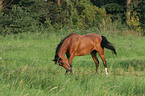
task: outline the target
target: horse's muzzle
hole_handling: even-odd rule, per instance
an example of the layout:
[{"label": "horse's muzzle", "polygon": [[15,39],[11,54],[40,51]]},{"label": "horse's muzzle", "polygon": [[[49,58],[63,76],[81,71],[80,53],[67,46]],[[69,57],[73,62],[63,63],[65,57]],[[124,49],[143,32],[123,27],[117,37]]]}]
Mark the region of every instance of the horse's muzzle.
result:
[{"label": "horse's muzzle", "polygon": [[62,66],[64,64],[59,63],[59,66]]},{"label": "horse's muzzle", "polygon": [[68,71],[72,71],[72,69],[73,68],[69,67]]}]

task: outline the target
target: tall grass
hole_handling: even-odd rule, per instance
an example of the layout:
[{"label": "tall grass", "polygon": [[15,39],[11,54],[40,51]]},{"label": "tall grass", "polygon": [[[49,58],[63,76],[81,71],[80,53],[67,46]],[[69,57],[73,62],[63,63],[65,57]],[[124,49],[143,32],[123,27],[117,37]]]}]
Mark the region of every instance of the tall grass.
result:
[{"label": "tall grass", "polygon": [[[0,95],[3,96],[49,96],[47,95],[54,96],[114,96],[119,96],[117,95],[124,96],[132,96],[136,95],[141,96],[145,95],[145,69],[145,50],[144,52],[145,46],[143,43],[145,39],[144,37],[130,36],[126,36],[120,35],[118,36],[114,34],[107,34],[103,31],[98,31],[94,28],[84,31],[74,30],[70,30],[67,34],[64,29],[57,33],[42,33],[44,34],[38,33],[33,34],[31,33],[26,33],[14,35],[4,36],[6,37],[0,36],[0,57],[2,58],[0,61]],[[108,63],[108,67],[109,75],[110,76],[106,77],[103,64],[99,57],[100,64],[98,73],[95,72],[95,65],[90,55],[82,56],[78,56],[74,58],[73,63],[73,75],[69,74],[65,75],[65,69],[57,65],[54,65],[54,62],[50,61],[54,58],[55,53],[55,49],[60,40],[72,32],[81,34],[92,33],[98,33],[106,36],[108,40],[114,44],[117,50],[118,56],[113,55],[111,51],[105,49],[105,56]]]}]

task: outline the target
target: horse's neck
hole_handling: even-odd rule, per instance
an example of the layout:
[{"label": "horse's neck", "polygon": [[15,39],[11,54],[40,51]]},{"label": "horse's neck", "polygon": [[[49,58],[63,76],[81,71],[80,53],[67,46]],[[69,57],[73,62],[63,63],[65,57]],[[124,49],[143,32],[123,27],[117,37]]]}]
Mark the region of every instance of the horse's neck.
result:
[{"label": "horse's neck", "polygon": [[[67,48],[66,44],[63,44],[61,47],[59,52],[58,53],[59,57],[64,57],[65,53],[66,55]],[[64,45],[64,46],[63,47],[63,45]]]}]

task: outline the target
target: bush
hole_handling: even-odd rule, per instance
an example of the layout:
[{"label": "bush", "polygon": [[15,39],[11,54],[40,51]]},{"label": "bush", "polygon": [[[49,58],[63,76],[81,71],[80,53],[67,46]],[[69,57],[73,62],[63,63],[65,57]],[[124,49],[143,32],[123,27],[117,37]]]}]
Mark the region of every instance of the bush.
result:
[{"label": "bush", "polygon": [[53,0],[49,0],[48,2],[37,0],[19,0],[17,1],[16,1],[11,4],[3,9],[3,11],[0,16],[1,19],[0,20],[1,26],[0,24],[1,30],[1,34],[6,34],[28,32],[26,31],[32,32],[39,31],[42,29],[50,29],[50,30],[66,28],[87,28],[95,26],[98,26],[100,22],[101,24],[102,19],[106,19],[107,17],[106,13],[104,8],[99,8],[93,5],[90,1],[86,0],[83,0],[76,2],[64,0],[63,3],[62,1],[59,7],[56,1],[55,3]]},{"label": "bush", "polygon": [[118,20],[118,19],[122,18],[122,21],[126,20],[123,18],[125,18],[124,15],[125,17],[124,11],[125,13],[124,7],[116,3],[109,3],[111,4],[107,4],[103,7],[106,9],[107,14],[111,14],[111,17],[112,21]]}]

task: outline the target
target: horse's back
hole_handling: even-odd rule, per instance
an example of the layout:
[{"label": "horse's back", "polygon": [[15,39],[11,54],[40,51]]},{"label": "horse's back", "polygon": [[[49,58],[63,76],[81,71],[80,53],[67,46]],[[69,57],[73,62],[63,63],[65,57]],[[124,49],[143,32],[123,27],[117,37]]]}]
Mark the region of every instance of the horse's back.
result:
[{"label": "horse's back", "polygon": [[81,35],[82,40],[81,38],[82,42],[87,42],[85,41],[96,44],[100,44],[102,40],[102,39],[101,35],[100,35],[93,33],[89,33],[91,34]]},{"label": "horse's back", "polygon": [[70,40],[68,49],[70,52],[70,54],[73,50],[75,53],[75,55],[83,55],[88,54],[92,51],[98,49],[97,47],[99,47],[102,39],[101,36],[102,35],[98,35],[94,33],[92,33],[84,35],[79,35],[75,33],[71,33],[69,37],[69,42]]},{"label": "horse's back", "polygon": [[101,35],[100,35],[93,33],[88,33],[90,34],[83,35],[81,36],[89,38],[94,40],[95,39],[102,40]]},{"label": "horse's back", "polygon": [[69,38],[73,37],[74,39],[75,37],[82,38],[88,38],[97,39],[101,39],[101,35],[95,34],[96,33],[91,33],[84,35],[80,35],[75,33],[71,33],[69,36]]},{"label": "horse's back", "polygon": [[91,43],[96,43],[94,44],[98,43],[101,43],[102,39],[101,35],[95,34],[96,33],[91,33],[84,35],[80,35],[75,33],[71,33],[69,36],[70,41],[74,43],[80,42],[81,43],[88,43],[86,42]]},{"label": "horse's back", "polygon": [[70,36],[79,36],[79,34],[73,33],[71,33]]}]

